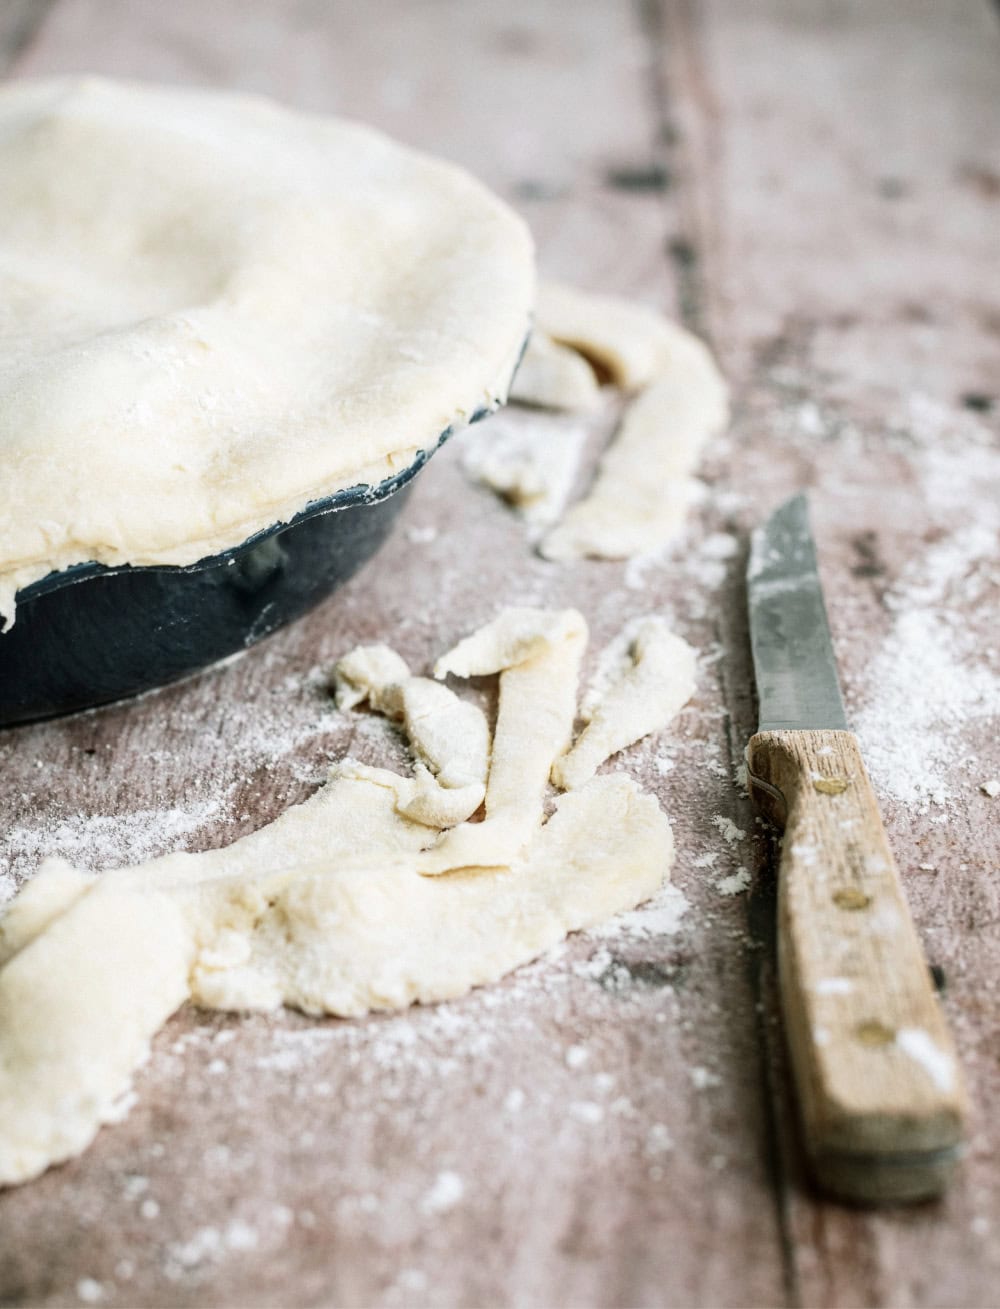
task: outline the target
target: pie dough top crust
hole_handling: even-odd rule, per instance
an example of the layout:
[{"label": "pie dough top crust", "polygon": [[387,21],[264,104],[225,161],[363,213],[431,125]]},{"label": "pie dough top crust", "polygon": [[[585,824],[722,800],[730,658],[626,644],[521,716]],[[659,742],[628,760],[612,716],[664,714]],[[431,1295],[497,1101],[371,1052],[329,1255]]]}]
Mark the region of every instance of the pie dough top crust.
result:
[{"label": "pie dough top crust", "polygon": [[378,482],[436,443],[442,432],[503,401],[529,325],[534,289],[533,245],[523,221],[469,175],[353,123],[293,111],[249,95],[79,79],[11,83],[0,90],[0,611],[12,613],[14,591],[50,571],[80,562],[182,565],[227,548],[343,486]]}]

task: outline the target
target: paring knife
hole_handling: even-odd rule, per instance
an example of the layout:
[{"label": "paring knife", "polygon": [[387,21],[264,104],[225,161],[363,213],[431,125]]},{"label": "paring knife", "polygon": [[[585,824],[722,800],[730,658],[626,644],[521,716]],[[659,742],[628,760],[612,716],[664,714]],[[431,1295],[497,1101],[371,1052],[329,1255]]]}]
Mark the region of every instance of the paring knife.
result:
[{"label": "paring knife", "polygon": [[747,749],[748,776],[755,801],[766,817],[785,829],[778,875],[778,952],[781,1001],[807,1156],[819,1186],[843,1198],[866,1203],[918,1200],[938,1194],[947,1183],[960,1152],[966,1112],[965,1094],[955,1052],[910,914],[856,737],[847,727],[804,497],[789,499],[752,537],[747,576],[751,640],[759,703],[759,729]]}]

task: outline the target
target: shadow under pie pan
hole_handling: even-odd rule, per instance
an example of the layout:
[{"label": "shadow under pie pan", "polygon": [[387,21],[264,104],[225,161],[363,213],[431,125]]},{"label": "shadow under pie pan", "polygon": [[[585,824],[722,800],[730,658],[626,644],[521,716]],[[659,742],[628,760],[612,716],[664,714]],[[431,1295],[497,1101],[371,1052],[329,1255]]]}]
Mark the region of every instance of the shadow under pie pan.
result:
[{"label": "shadow under pie pan", "polygon": [[[348,487],[312,503],[286,523],[275,523],[230,549],[187,566],[108,567],[90,562],[52,573],[18,592],[15,625],[0,636],[0,727],[30,722],[112,702],[173,682],[252,645],[313,607],[347,581],[381,547],[408,495],[412,481],[434,451],[452,434],[449,428],[431,450],[419,451],[411,464],[379,484]],[[472,416],[473,423],[491,411],[485,409]]]}]

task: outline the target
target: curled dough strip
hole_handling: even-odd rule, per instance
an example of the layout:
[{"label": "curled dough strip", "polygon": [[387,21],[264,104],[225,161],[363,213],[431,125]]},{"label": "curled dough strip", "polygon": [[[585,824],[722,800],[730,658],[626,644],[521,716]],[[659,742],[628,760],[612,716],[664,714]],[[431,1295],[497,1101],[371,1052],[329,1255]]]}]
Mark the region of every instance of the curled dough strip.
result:
[{"label": "curled dough strip", "polygon": [[591,410],[598,402],[600,390],[594,371],[585,359],[575,350],[558,343],[537,327],[532,334],[516,374],[509,398],[515,402],[536,407],[572,412]]},{"label": "curled dough strip", "polygon": [[477,706],[459,698],[452,690],[430,679],[410,676],[406,663],[386,645],[359,646],[340,659],[334,668],[333,683],[339,707],[354,707],[367,699],[374,709],[402,722],[417,762],[414,779],[405,779],[392,774],[399,813],[427,825],[445,829],[467,819],[483,802],[490,752],[490,733],[485,716]]}]

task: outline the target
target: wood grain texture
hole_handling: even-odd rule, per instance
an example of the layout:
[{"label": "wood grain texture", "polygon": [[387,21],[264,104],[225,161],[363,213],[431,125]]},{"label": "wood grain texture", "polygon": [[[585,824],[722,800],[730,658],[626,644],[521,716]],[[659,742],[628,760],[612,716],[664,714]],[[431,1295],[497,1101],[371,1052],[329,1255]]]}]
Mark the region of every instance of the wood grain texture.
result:
[{"label": "wood grain texture", "polygon": [[847,731],[768,731],[751,737],[747,758],[751,789],[766,812],[784,831],[779,873],[778,950],[783,1022],[795,1076],[796,1095],[810,1167],[820,1184],[836,1195],[863,1202],[913,1201],[939,1195],[953,1174],[964,1126],[965,1098],[953,1044],[938,1003],[856,738]]},{"label": "wood grain texture", "polygon": [[[982,274],[995,242],[1000,111],[1000,38],[986,4],[797,1],[528,3],[278,0],[60,0],[14,66],[18,76],[80,70],[250,88],[365,119],[473,168],[527,214],[548,273],[674,308],[710,332],[737,393],[733,433],[713,443],[703,470],[708,493],[676,549],[635,569],[589,562],[558,569],[533,556],[516,519],[462,477],[458,442],[423,473],[394,540],[338,597],[234,663],[137,702],[0,736],[5,871],[20,879],[49,851],[110,865],[169,849],[220,846],[314,790],[328,760],[350,751],[371,763],[404,764],[397,738],[363,718],[335,714],[323,688],[329,662],[358,641],[390,638],[418,670],[503,601],[583,607],[598,649],[635,613],[661,612],[705,654],[696,698],[672,732],[628,751],[621,761],[663,801],[680,850],[675,879],[691,905],[679,929],[584,936],[496,988],[452,1005],[355,1023],[180,1014],[163,1033],[137,1083],[138,1105],[81,1159],[0,1200],[0,1296],[13,1305],[68,1305],[98,1286],[104,1305],[797,1305],[975,1306],[994,1299],[1000,1260],[996,1126],[984,1109],[1000,1095],[995,979],[1000,969],[993,803],[978,786],[1000,769],[990,728],[970,712],[938,729],[947,756],[925,763],[951,797],[940,802],[895,787],[896,755],[874,756],[869,723],[904,753],[930,712],[879,691],[915,616],[948,638],[966,682],[989,668],[992,556],[956,545],[958,577],[942,581],[949,541],[987,529],[998,486],[987,443],[996,430],[997,326]],[[755,723],[741,576],[743,533],[800,485],[814,487],[813,517],[849,710],[856,715],[919,931],[950,982],[944,1001],[969,1078],[974,1115],[970,1153],[947,1200],[904,1212],[856,1213],[818,1199],[806,1183],[778,1022],[772,873],[764,867],[749,901],[717,886],[764,861],[769,841],[732,779]],[[462,1198],[441,1208],[440,1174],[460,1177]]]}]

